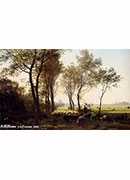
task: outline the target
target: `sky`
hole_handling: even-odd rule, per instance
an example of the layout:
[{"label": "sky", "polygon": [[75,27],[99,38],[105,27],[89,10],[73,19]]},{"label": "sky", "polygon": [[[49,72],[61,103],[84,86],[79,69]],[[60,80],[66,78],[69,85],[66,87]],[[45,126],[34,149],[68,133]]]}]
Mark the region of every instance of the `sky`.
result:
[{"label": "sky", "polygon": [[[95,58],[101,58],[103,63],[105,67],[113,67],[116,71],[117,73],[121,75],[121,81],[119,84],[118,88],[113,88],[110,90],[108,90],[104,97],[103,102],[105,104],[109,104],[121,102],[125,101],[126,102],[130,102],[130,62],[129,64],[130,58],[130,49],[89,49],[90,52],[92,52]],[[83,97],[82,102],[85,102],[94,104],[98,104],[99,102],[99,98],[100,92],[98,88],[92,88],[90,92],[86,93],[87,94]],[[69,51],[60,59],[65,63],[63,64],[68,65],[77,61],[76,57],[79,53],[79,50],[71,50],[73,51]],[[65,101],[67,101],[67,97],[65,97],[63,91],[62,91],[57,94],[56,98],[58,101],[63,99],[63,97]]]}]

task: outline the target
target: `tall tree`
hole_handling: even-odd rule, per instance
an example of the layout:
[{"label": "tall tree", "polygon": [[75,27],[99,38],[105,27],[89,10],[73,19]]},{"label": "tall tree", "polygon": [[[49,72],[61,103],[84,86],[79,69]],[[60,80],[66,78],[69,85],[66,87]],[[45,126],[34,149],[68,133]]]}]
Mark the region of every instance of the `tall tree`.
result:
[{"label": "tall tree", "polygon": [[44,64],[41,78],[43,83],[43,87],[45,94],[45,101],[46,109],[47,111],[51,111],[51,112],[55,110],[55,99],[54,101],[55,89],[56,81],[58,77],[61,72],[62,68],[62,64],[59,59],[60,59],[61,53],[62,52],[56,49],[53,49],[52,51],[52,55],[50,59],[45,63]]},{"label": "tall tree", "polygon": [[95,77],[96,77],[98,72],[101,65],[102,64],[101,59],[95,59],[93,55],[94,54],[89,53],[89,51],[87,50],[83,50],[80,52],[80,56],[77,57],[78,59],[77,73],[75,74],[76,76],[76,81],[77,97],[78,108],[79,112],[81,109],[81,105],[80,101],[81,99],[81,95],[83,91],[83,89],[85,89],[87,90],[91,88],[95,85],[96,85]]},{"label": "tall tree", "polygon": [[23,72],[27,74],[33,99],[34,109],[36,116],[37,121],[39,119],[38,117],[40,112],[40,108],[39,91],[39,84],[40,76],[42,72],[43,68],[43,64],[49,59],[51,58],[52,54],[53,53],[51,49],[50,50],[44,49],[12,49],[8,50],[3,50],[2,53],[2,57],[4,57],[10,61],[9,71],[12,73],[19,72]]},{"label": "tall tree", "polygon": [[105,94],[107,91],[108,90],[113,87],[117,87],[119,82],[120,82],[121,78],[120,75],[118,75],[114,69],[115,68],[111,68],[107,69],[100,69],[99,73],[97,77],[97,81],[99,82],[99,87],[100,85],[101,92],[99,100],[99,111],[98,113],[100,118],[102,108],[102,104],[103,98]]},{"label": "tall tree", "polygon": [[75,93],[76,87],[76,75],[77,71],[75,66],[73,64],[69,66],[64,69],[61,82],[64,89],[66,95],[68,96],[69,104],[71,110],[74,110],[74,106],[75,106],[74,102],[73,97]]}]

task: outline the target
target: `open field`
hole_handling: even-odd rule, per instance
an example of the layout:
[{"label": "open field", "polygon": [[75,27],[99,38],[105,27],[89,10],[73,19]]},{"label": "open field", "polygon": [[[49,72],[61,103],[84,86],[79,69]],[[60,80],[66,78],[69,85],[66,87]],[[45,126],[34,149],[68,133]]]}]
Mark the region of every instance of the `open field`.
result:
[{"label": "open field", "polygon": [[[102,113],[128,113],[129,115],[130,111],[130,107],[126,105],[127,106],[113,105],[103,105],[102,109]],[[58,113],[71,113],[69,114],[74,113],[78,113],[78,111],[76,110],[74,111],[70,110],[66,107],[62,107],[58,108],[55,112],[54,110],[53,114]],[[94,112],[98,112],[98,105],[93,105],[92,108],[93,113]]]}]

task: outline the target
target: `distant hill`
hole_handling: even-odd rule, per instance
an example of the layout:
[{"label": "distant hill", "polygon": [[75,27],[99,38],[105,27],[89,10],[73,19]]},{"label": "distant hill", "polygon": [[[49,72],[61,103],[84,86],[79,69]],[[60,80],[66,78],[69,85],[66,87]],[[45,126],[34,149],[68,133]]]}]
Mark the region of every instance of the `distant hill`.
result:
[{"label": "distant hill", "polygon": [[120,106],[130,106],[130,103],[128,102],[122,101],[124,102],[121,102],[113,104],[113,105]]},{"label": "distant hill", "polygon": [[[121,102],[120,102],[112,104],[105,104],[101,105],[105,108],[109,108],[107,107],[111,108],[109,107],[113,108],[124,107],[130,107],[130,103],[128,102],[123,101]],[[93,107],[98,107],[100,105],[97,104],[93,104]]]}]

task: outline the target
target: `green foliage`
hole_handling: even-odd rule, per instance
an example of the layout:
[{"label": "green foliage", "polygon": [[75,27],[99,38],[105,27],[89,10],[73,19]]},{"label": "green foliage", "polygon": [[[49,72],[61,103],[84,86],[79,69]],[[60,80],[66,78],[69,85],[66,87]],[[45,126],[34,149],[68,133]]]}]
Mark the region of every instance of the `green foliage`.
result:
[{"label": "green foliage", "polygon": [[96,78],[96,79],[99,84],[101,91],[101,93],[99,101],[99,115],[100,117],[102,106],[102,101],[104,96],[108,89],[110,89],[112,87],[117,87],[117,86],[121,79],[120,75],[118,75],[114,69],[115,68],[103,69],[104,68],[100,69],[100,70]]},{"label": "green foliage", "polygon": [[90,51],[86,50],[82,50],[77,58],[78,60],[78,64],[76,65],[72,64],[66,68],[64,70],[62,78],[62,84],[68,97],[70,105],[70,108],[73,109],[72,107],[73,103],[74,105],[73,96],[76,96],[78,105],[79,112],[81,108],[80,101],[82,97],[83,93],[83,90],[85,90],[84,92],[87,93],[87,91],[91,89],[92,87],[97,85],[97,81],[96,78],[99,71],[100,67],[102,64],[101,59],[95,59],[93,55],[88,52]]},{"label": "green foliage", "polygon": [[55,107],[55,102],[54,98],[56,91],[56,81],[59,75],[62,71],[63,66],[62,61],[61,63],[59,59],[61,55],[58,50],[54,49],[56,50],[53,50],[53,54],[51,58],[49,60],[44,63],[43,68],[40,79],[40,84],[41,88],[40,90],[42,97],[42,99],[45,98],[44,102],[46,107],[46,111],[51,112],[49,111],[54,111]]},{"label": "green foliage", "polygon": [[20,87],[19,86],[17,82],[9,80],[10,79],[0,79],[0,113],[4,112],[8,113],[12,112],[10,113],[24,112],[26,111],[23,99],[24,93],[24,89]]}]

